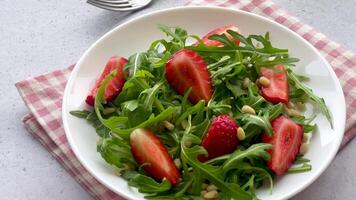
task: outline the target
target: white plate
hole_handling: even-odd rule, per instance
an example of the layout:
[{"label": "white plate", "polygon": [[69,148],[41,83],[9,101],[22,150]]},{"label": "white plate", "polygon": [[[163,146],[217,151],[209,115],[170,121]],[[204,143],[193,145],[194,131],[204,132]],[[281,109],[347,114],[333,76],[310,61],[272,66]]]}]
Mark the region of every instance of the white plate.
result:
[{"label": "white plate", "polygon": [[259,189],[258,194],[261,199],[285,199],[291,197],[311,184],[327,167],[334,157],[338,149],[343,135],[345,122],[345,102],[342,90],[337,78],[330,66],[320,54],[308,43],[302,38],[288,29],[268,19],[246,12],[223,8],[207,7],[181,7],[153,12],[129,21],[115,28],[106,34],[91,46],[83,55],[73,70],[66,88],[63,101],[63,121],[66,135],[75,154],[86,169],[102,183],[117,193],[129,199],[143,199],[143,195],[139,194],[135,189],[128,187],[124,180],[114,175],[112,169],[100,156],[96,151],[97,136],[94,129],[83,120],[70,116],[69,111],[83,108],[85,98],[90,86],[100,73],[107,60],[113,55],[129,56],[134,53],[147,50],[151,42],[165,36],[156,28],[158,24],[165,24],[171,26],[179,26],[185,28],[189,33],[202,35],[217,27],[227,24],[237,25],[244,34],[262,34],[270,32],[272,42],[275,46],[289,49],[292,56],[301,60],[297,65],[297,71],[311,78],[308,84],[316,94],[323,97],[331,111],[334,124],[333,131],[323,116],[319,114],[316,120],[318,130],[313,135],[308,153],[305,156],[311,160],[313,168],[311,172],[296,174],[289,174],[277,179],[271,196],[266,188]]}]

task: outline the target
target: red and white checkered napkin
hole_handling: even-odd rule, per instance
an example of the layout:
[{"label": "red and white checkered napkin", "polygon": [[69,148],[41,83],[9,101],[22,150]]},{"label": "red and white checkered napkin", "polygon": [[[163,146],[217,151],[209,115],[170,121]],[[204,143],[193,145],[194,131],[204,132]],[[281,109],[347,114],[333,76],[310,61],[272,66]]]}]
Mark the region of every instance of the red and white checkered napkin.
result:
[{"label": "red and white checkered napkin", "polygon": [[[81,185],[96,199],[106,200],[123,199],[98,182],[79,162],[73,153],[66,138],[62,124],[61,113],[62,98],[65,86],[73,66],[71,66],[63,70],[59,70],[33,78],[18,82],[16,86],[25,103],[30,110],[30,113],[24,117],[23,121],[27,130],[45,146],[48,150]],[[317,48],[333,67],[342,85],[346,99],[347,111],[347,124],[346,131],[342,145],[343,146],[356,135],[356,65],[356,54],[344,49],[338,44],[330,40],[316,30],[290,15],[270,1],[255,0],[251,1],[241,0],[227,0],[223,1],[201,0],[191,0],[186,5],[215,5],[240,9],[259,14],[276,21],[296,32],[307,40]]]}]

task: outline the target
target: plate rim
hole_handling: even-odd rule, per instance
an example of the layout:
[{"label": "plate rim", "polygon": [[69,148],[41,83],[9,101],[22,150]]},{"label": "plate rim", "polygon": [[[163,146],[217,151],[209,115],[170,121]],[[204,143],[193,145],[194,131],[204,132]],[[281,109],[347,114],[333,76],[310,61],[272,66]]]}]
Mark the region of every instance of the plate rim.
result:
[{"label": "plate rim", "polygon": [[300,187],[287,195],[283,197],[287,199],[292,197],[299,193],[312,184],[321,174],[325,172],[326,168],[330,166],[331,163],[334,159],[340,147],[345,130],[346,116],[346,108],[345,97],[339,80],[331,66],[316,48],[310,43],[298,34],[287,27],[263,16],[253,13],[238,9],[214,6],[179,6],[175,7],[156,10],[130,19],[114,27],[109,31],[105,33],[98,39],[83,53],[72,71],[65,87],[62,105],[62,120],[66,137],[72,150],[79,161],[88,172],[97,180],[112,191],[125,198],[134,199],[135,197],[125,191],[120,191],[106,182],[106,181],[97,175],[88,165],[83,157],[81,156],[79,151],[74,143],[73,139],[69,133],[70,131],[66,116],[69,112],[66,108],[66,106],[70,88],[72,89],[73,83],[83,61],[91,51],[94,48],[103,40],[113,34],[119,29],[131,23],[150,16],[174,11],[187,10],[205,10],[203,9],[212,10],[218,10],[234,12],[261,20],[266,23],[269,23],[275,25],[302,40],[321,60],[326,67],[335,83],[337,94],[342,94],[341,98],[343,100],[340,107],[342,108],[341,115],[342,116],[341,123],[340,132],[335,132],[341,136],[337,138],[336,144],[337,148],[333,149],[330,156],[324,165],[319,168],[310,181],[305,183]]}]

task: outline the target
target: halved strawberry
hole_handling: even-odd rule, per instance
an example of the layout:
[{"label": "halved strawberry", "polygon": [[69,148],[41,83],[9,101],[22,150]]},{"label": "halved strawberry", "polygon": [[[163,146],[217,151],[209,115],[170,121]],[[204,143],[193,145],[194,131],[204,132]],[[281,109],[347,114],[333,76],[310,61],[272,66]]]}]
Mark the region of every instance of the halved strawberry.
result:
[{"label": "halved strawberry", "polygon": [[206,149],[208,153],[208,157],[201,155],[197,157],[202,162],[219,156],[233,152],[237,148],[239,141],[238,142],[237,132],[238,126],[234,119],[227,115],[220,115],[214,119],[209,128],[207,133],[203,139],[202,146]]},{"label": "halved strawberry", "polygon": [[289,99],[288,96],[288,81],[284,66],[282,65],[277,65],[276,67],[275,65],[275,70],[264,67],[261,68],[261,75],[269,79],[270,83],[268,86],[261,86],[261,93],[264,98],[269,101],[273,103],[277,103],[281,102],[283,103],[287,103]]},{"label": "halved strawberry", "polygon": [[[223,44],[220,42],[208,39],[209,37],[210,36],[216,34],[222,34],[224,33],[230,40],[234,40],[234,41],[238,46],[240,42],[239,40],[235,40],[231,35],[227,33],[227,30],[231,30],[240,33],[240,31],[236,26],[230,25],[226,25],[215,29],[211,31],[202,38],[202,42],[203,41],[205,45],[210,46],[220,46]],[[195,43],[198,44],[198,43],[199,42]]]},{"label": "halved strawberry", "polygon": [[189,101],[193,104],[197,103],[200,100],[205,100],[206,103],[212,98],[213,90],[210,74],[204,61],[197,53],[191,50],[183,49],[172,55],[172,56],[166,64],[166,78],[171,87],[178,93],[182,95],[190,88],[193,88],[189,96]]},{"label": "halved strawberry", "polygon": [[273,145],[271,149],[267,150],[271,154],[271,159],[267,162],[267,166],[277,175],[283,175],[289,168],[292,164],[299,152],[302,141],[303,135],[303,126],[302,126],[283,116],[280,116],[272,121],[271,123],[273,130],[273,134],[274,135],[270,136],[266,133],[262,135],[262,139],[264,143],[268,143]]},{"label": "halved strawberry", "polygon": [[86,103],[89,105],[93,106],[94,105],[95,97],[100,86],[103,81],[108,74],[114,70],[117,70],[117,73],[113,78],[108,84],[105,89],[104,95],[104,99],[107,101],[111,101],[112,100],[120,93],[125,82],[125,80],[123,76],[123,66],[129,61],[125,58],[117,56],[114,56],[110,58],[105,67],[99,78],[96,82],[92,89],[90,90],[89,94],[86,99]]},{"label": "halved strawberry", "polygon": [[165,178],[173,185],[177,184],[180,178],[180,174],[172,159],[164,145],[160,141],[158,137],[149,129],[136,129],[131,133],[130,138],[131,150],[134,157],[136,161],[139,165],[142,165],[144,170],[157,181],[161,181]]}]

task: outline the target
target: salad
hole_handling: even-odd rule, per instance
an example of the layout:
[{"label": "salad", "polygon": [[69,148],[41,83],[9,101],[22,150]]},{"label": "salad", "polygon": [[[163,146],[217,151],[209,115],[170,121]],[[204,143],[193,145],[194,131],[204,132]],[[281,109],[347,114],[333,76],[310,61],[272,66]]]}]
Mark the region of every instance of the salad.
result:
[{"label": "salad", "polygon": [[[97,150],[105,161],[114,167],[115,174],[127,180],[129,186],[135,187],[149,199],[234,199],[242,200],[257,199],[256,189],[267,184],[272,192],[274,177],[292,173],[306,172],[312,169],[308,159],[303,157],[307,150],[309,140],[316,127],[312,122],[315,116],[304,116],[303,112],[307,104],[319,109],[332,125],[331,117],[323,99],[317,96],[303,83],[309,78],[295,73],[293,69],[298,59],[290,57],[287,49],[280,49],[272,45],[269,34],[243,36],[236,26],[228,25],[216,29],[201,38],[195,35],[189,35],[183,28],[158,25],[159,29],[166,34],[167,38],[154,41],[146,52],[136,53],[127,59],[119,56],[112,56],[86,98],[86,103],[91,107],[86,110],[71,111],[72,115],[85,119],[94,127],[100,139],[97,144]],[[192,40],[196,41],[192,44],[188,43]]]}]

